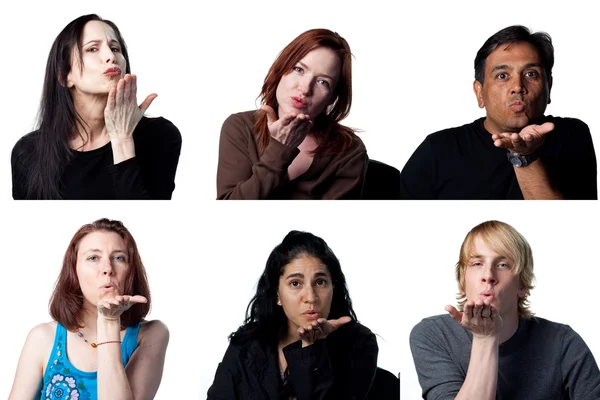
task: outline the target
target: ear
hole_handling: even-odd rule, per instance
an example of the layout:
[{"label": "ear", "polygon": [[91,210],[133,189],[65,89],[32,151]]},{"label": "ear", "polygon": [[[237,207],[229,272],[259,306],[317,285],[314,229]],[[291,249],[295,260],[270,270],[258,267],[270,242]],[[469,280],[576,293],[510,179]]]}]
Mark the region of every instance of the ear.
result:
[{"label": "ear", "polygon": [[58,77],[57,76],[60,85],[64,87],[71,88],[74,86],[74,85],[71,78],[72,76],[72,71],[71,71],[67,74],[66,79],[63,79],[62,73],[59,72]]},{"label": "ear", "polygon": [[518,297],[521,298],[523,298],[527,296],[528,294],[528,290],[524,288],[521,288],[518,293]]},{"label": "ear", "polygon": [[277,301],[276,303],[278,306],[282,306],[281,299],[280,301],[279,293],[277,293]]},{"label": "ear", "polygon": [[479,81],[475,80],[473,83],[473,89],[476,96],[479,108],[483,108],[486,106],[485,105],[483,97],[483,86]]},{"label": "ear", "polygon": [[553,82],[553,78],[554,77],[550,76],[548,82],[548,104],[552,103],[551,102],[551,91]]}]

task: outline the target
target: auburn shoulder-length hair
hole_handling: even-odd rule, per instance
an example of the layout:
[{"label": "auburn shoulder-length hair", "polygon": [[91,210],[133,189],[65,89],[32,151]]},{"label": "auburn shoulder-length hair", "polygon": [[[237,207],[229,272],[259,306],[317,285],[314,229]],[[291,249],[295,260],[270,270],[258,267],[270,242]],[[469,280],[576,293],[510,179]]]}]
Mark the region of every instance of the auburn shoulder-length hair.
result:
[{"label": "auburn shoulder-length hair", "polygon": [[524,318],[531,318],[534,314],[529,308],[529,298],[530,290],[534,288],[534,262],[531,247],[525,238],[512,226],[503,222],[491,220],[481,223],[472,229],[465,238],[461,247],[459,259],[455,267],[456,277],[459,289],[457,296],[459,308],[462,312],[466,299],[466,286],[465,277],[469,262],[472,257],[475,239],[479,237],[496,252],[510,259],[513,263],[511,272],[520,279],[521,288],[525,290],[525,295],[518,300],[518,316]]},{"label": "auburn shoulder-length hair", "polygon": [[82,327],[81,312],[83,308],[83,294],[80,287],[76,271],[77,257],[80,242],[87,235],[95,231],[113,232],[119,235],[123,240],[126,248],[129,265],[129,271],[125,281],[125,293],[145,296],[147,303],[137,304],[123,313],[120,318],[122,328],[133,326],[142,320],[149,313],[151,303],[150,292],[146,273],[134,239],[126,227],[120,221],[101,219],[92,223],[84,225],[75,233],[68,247],[64,257],[62,268],[50,301],[50,313],[53,319],[72,331]]},{"label": "auburn shoulder-length hair", "polygon": [[[279,105],[276,98],[276,91],[282,77],[292,72],[294,66],[311,51],[320,47],[329,48],[339,56],[341,67],[339,79],[334,91],[334,103],[313,120],[313,129],[318,145],[314,152],[315,155],[325,155],[338,153],[347,149],[351,146],[354,138],[354,130],[339,123],[349,114],[352,101],[352,55],[347,41],[337,33],[326,29],[313,29],[303,33],[296,38],[282,50],[271,67],[266,77],[259,97],[261,104],[271,106],[276,113]],[[267,122],[267,114],[259,109],[254,127],[260,151],[264,151],[271,139]]]}]

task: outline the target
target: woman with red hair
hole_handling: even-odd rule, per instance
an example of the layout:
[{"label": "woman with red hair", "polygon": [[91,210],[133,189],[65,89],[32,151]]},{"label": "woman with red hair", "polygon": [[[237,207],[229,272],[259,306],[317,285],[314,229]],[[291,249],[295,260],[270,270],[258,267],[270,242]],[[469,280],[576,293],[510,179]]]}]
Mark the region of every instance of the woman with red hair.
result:
[{"label": "woman with red hair", "polygon": [[153,399],[160,384],[169,336],[166,326],[159,320],[149,321],[143,320],[150,309],[150,294],[146,274],[134,239],[121,222],[102,219],[81,227],[73,237],[64,257],[63,265],[50,302],[50,313],[54,321],[38,325],[31,330],[22,351],[9,400],[36,399],[68,400]]},{"label": "woman with red hair", "polygon": [[352,78],[351,53],[348,43],[337,33],[324,29],[314,29],[303,33],[284,48],[271,67],[265,79],[260,96],[262,105],[260,110],[232,114],[224,123],[221,131],[217,180],[217,199],[360,199],[368,159],[365,146],[352,129],[339,124],[350,112],[352,97]]}]

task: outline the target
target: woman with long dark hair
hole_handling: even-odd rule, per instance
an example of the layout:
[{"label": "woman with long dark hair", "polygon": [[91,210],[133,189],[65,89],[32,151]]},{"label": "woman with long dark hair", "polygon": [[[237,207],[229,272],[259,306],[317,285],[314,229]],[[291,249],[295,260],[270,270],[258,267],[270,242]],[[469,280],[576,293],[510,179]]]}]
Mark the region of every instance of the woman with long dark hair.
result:
[{"label": "woman with long dark hair", "polygon": [[314,29],[303,33],[283,49],[268,72],[259,97],[262,105],[260,110],[233,114],[224,123],[221,131],[217,180],[217,199],[358,199],[361,195],[368,159],[365,146],[352,129],[339,124],[350,112],[352,100],[352,55],[347,41],[338,34],[326,29]]},{"label": "woman with long dark hair", "polygon": [[376,372],[378,348],[375,336],[369,329],[358,323],[339,261],[323,239],[306,232],[291,231],[269,256],[265,269],[258,283],[256,293],[248,305],[245,322],[230,338],[230,344],[217,370],[213,384],[208,392],[208,400],[279,399],[315,400],[332,399],[366,399]]},{"label": "woman with long dark hair", "polygon": [[159,320],[149,321],[144,319],[150,309],[150,292],[145,270],[134,239],[122,222],[102,219],[81,227],[74,235],[65,254],[63,264],[50,303],[50,311],[53,321],[36,326],[30,331],[20,357],[9,400],[45,399],[50,400],[114,400],[153,399],[160,384],[169,336],[166,326]]},{"label": "woman with long dark hair", "polygon": [[181,148],[181,136],[177,128],[165,118],[148,118],[143,115],[157,95],[151,93],[138,107],[137,98],[137,77],[132,74],[127,48],[119,30],[114,23],[93,14],[77,18],[66,26],[54,41],[48,59],[38,119],[39,128],[20,139],[13,148],[11,162],[14,199],[170,199],[175,186],[174,180]]}]

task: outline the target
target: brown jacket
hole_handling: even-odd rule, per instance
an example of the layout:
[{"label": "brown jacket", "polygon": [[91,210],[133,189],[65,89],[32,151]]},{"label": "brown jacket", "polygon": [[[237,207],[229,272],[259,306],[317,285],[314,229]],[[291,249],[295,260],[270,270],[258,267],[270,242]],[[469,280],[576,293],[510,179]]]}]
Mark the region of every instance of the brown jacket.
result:
[{"label": "brown jacket", "polygon": [[220,139],[217,179],[217,199],[360,199],[368,158],[366,149],[359,137],[355,135],[352,146],[343,153],[324,156],[315,156],[308,170],[294,180],[290,181],[287,174],[287,168],[299,153],[299,149],[292,149],[275,140],[271,140],[264,152],[260,154],[255,135],[252,131],[256,110],[234,114],[227,118],[222,127]]}]

